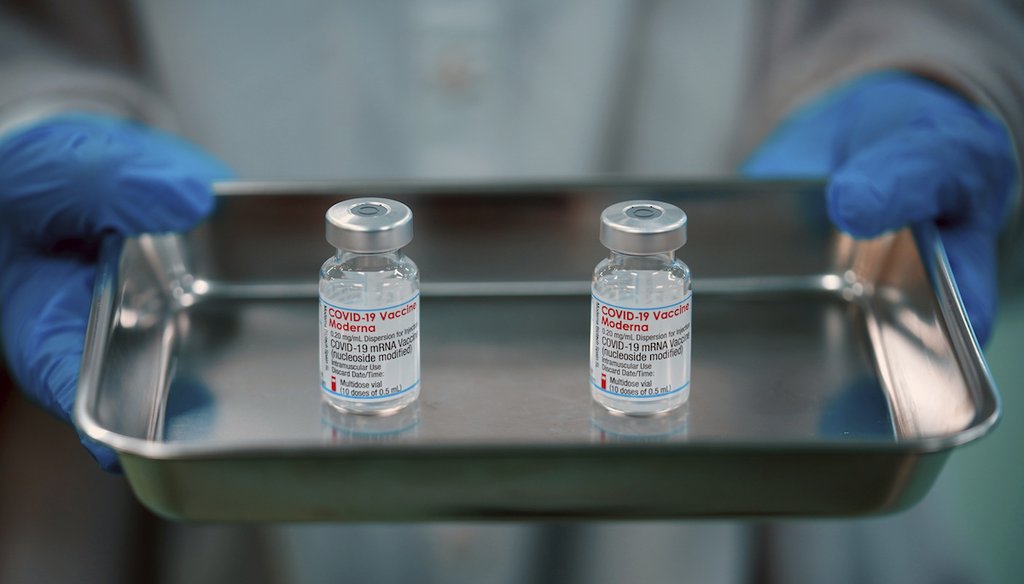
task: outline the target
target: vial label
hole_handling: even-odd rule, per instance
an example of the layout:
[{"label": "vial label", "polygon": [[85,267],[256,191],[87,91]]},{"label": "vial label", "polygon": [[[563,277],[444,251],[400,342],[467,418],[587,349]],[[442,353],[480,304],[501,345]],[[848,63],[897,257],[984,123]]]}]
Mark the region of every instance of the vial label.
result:
[{"label": "vial label", "polygon": [[320,297],[320,316],[321,388],[336,397],[360,400],[371,400],[391,398],[409,391],[419,384],[419,294],[406,301],[393,306],[371,309],[349,308],[333,304]]},{"label": "vial label", "polygon": [[592,301],[592,327],[591,384],[598,390],[621,399],[645,400],[667,396],[684,390],[690,384],[691,321],[691,294],[681,301],[670,305],[644,307],[615,305],[593,294]]}]

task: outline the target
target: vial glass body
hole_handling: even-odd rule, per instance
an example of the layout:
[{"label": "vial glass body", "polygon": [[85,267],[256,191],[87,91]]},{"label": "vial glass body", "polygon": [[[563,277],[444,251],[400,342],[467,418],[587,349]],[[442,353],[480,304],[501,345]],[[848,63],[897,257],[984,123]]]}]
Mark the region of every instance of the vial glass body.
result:
[{"label": "vial glass body", "polygon": [[685,403],[689,396],[691,331],[691,275],[688,266],[670,252],[648,255],[629,255],[614,251],[595,268],[592,284],[593,297],[590,348],[590,383],[593,398],[609,410],[632,415],[651,415],[672,410]]},{"label": "vial glass body", "polygon": [[399,250],[379,253],[359,253],[339,249],[336,255],[326,260],[320,271],[320,352],[321,390],[329,404],[341,410],[357,413],[381,414],[394,412],[416,400],[420,390],[419,321],[419,274],[415,263]]}]

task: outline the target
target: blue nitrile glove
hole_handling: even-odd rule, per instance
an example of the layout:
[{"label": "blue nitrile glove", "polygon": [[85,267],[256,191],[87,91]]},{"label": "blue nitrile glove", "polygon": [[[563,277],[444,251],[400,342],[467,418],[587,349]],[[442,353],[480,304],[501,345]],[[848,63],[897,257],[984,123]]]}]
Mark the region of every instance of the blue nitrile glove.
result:
[{"label": "blue nitrile glove", "polygon": [[754,177],[830,176],[826,199],[829,216],[837,227],[857,237],[867,237],[928,219],[936,222],[961,295],[978,340],[984,343],[990,335],[997,299],[996,270],[996,241],[1019,174],[1009,133],[999,120],[949,89],[909,74],[892,72],[868,76],[830,93],[786,119],[743,165],[744,174]]},{"label": "blue nitrile glove", "polygon": [[[50,118],[0,139],[0,332],[6,361],[16,383],[34,400],[63,420],[70,423],[92,292],[98,239],[105,233],[131,234],[189,229],[212,210],[210,181],[230,174],[225,166],[181,140],[138,124],[113,118],[82,114]],[[115,453],[83,437],[83,442],[105,470],[117,470]]]}]

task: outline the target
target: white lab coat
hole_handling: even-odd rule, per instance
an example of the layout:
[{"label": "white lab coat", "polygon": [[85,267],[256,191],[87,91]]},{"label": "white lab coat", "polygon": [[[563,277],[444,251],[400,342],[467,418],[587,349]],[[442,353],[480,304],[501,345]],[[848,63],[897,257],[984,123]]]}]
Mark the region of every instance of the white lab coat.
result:
[{"label": "white lab coat", "polygon": [[[727,152],[739,105],[749,12],[745,1],[662,7],[660,22],[640,22],[654,16],[635,4],[620,0],[571,0],[566,2],[479,0],[428,0],[406,6],[377,2],[255,2],[242,11],[224,3],[185,0],[178,2],[143,1],[141,15],[165,93],[186,134],[222,157],[245,178],[310,179],[566,177],[619,171],[672,174],[724,174],[730,167]],[[284,572],[302,582],[424,582],[515,583],[545,578],[539,571],[561,563],[565,575],[586,582],[658,581],[682,573],[701,583],[738,583],[748,571],[746,528],[721,522],[557,526],[465,524],[380,526],[289,526],[266,529]],[[656,37],[640,36],[656,26]]]}]

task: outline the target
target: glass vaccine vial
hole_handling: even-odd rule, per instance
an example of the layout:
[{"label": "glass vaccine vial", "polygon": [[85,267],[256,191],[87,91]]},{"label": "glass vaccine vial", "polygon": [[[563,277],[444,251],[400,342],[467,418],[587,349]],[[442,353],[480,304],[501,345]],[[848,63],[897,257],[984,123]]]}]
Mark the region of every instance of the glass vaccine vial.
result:
[{"label": "glass vaccine vial", "polygon": [[419,323],[420,306],[418,267],[401,250],[413,239],[412,214],[406,204],[382,198],[356,198],[333,205],[326,213],[326,238],[338,251],[321,266],[319,285],[319,350],[321,391],[329,404],[343,411],[354,413],[383,414],[396,412],[417,399],[420,389]]},{"label": "glass vaccine vial", "polygon": [[691,363],[691,274],[688,266],[673,255],[687,241],[687,215],[676,206],[656,201],[629,201],[609,206],[601,215],[600,240],[610,251],[610,255],[596,266],[592,282],[592,316],[590,346],[590,385],[593,399],[613,412],[632,415],[651,415],[674,410],[689,398]]}]

